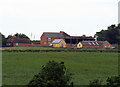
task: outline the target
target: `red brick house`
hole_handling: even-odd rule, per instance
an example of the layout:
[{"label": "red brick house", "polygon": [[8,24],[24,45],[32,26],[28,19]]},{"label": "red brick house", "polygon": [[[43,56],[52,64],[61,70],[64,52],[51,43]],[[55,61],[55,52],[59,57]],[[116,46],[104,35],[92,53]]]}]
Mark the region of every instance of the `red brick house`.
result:
[{"label": "red brick house", "polygon": [[12,36],[14,37],[8,39],[7,42],[8,47],[9,46],[13,45],[14,46],[30,46],[31,45],[31,41],[29,39],[25,38],[17,38],[16,36]]},{"label": "red brick house", "polygon": [[59,31],[61,32],[44,32],[41,37],[41,40],[40,45],[43,46],[49,46],[52,42],[54,39],[63,39],[66,43],[66,47],[71,47],[73,43],[74,44],[78,44],[77,43],[84,40],[85,41],[95,41],[95,39],[94,38],[90,36],[91,37],[79,36],[71,36],[63,31]]},{"label": "red brick house", "polygon": [[80,46],[78,47],[85,48],[105,48],[105,49],[109,48],[109,49],[113,47],[108,41],[83,41],[79,43]]}]

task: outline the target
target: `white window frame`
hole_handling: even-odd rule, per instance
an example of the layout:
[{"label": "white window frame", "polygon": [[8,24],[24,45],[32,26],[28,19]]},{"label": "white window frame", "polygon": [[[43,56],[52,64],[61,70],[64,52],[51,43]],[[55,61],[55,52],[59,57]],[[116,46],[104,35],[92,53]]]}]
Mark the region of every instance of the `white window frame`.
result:
[{"label": "white window frame", "polygon": [[48,41],[51,41],[51,38],[48,38]]}]

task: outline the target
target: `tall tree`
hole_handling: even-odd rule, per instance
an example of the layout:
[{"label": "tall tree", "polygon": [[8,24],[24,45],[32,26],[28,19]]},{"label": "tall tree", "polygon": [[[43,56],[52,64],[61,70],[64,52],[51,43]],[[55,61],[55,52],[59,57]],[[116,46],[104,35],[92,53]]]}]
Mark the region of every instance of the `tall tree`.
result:
[{"label": "tall tree", "polygon": [[120,29],[120,25],[119,23],[116,27],[116,25],[112,25],[107,28],[107,30],[101,30],[100,32],[96,32],[95,37],[97,37],[97,40],[100,41],[105,41],[106,40],[113,44],[119,43],[119,38],[120,34],[119,36],[120,32],[119,34]]}]

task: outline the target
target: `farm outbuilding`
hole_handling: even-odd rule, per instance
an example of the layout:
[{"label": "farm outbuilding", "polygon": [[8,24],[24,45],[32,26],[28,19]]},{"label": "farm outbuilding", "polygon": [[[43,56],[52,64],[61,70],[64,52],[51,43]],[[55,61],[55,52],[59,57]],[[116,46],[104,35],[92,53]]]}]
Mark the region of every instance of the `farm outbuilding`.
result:
[{"label": "farm outbuilding", "polygon": [[19,38],[15,36],[12,37],[7,40],[7,46],[40,46],[40,44],[36,44],[30,43],[32,42],[28,39],[26,38]]},{"label": "farm outbuilding", "polygon": [[77,45],[77,48],[112,48],[113,46],[107,41],[81,41],[83,42],[79,42]]},{"label": "farm outbuilding", "polygon": [[95,41],[95,39],[91,36],[71,36],[65,32],[63,31],[59,31],[61,32],[43,32],[42,36],[41,37],[40,45],[43,46],[51,46],[52,41],[56,39],[63,39],[66,43],[66,47],[72,47],[72,45],[75,45],[79,42],[84,41],[82,40],[87,41]]},{"label": "farm outbuilding", "polygon": [[8,46],[12,45],[15,46],[27,46],[31,45],[31,41],[29,39],[25,38],[18,38],[15,36],[12,37],[7,40],[7,44]]},{"label": "farm outbuilding", "polygon": [[66,44],[64,40],[62,39],[55,39],[54,41],[53,39],[52,46],[55,47],[66,47]]}]

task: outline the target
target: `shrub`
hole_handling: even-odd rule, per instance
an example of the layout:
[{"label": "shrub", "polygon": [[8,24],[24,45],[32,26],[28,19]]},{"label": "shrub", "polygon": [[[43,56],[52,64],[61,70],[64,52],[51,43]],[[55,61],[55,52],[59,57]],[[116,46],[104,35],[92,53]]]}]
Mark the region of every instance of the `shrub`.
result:
[{"label": "shrub", "polygon": [[104,86],[102,85],[102,81],[97,79],[92,81],[90,81],[89,87],[116,87],[120,87],[120,76],[111,76],[113,77],[108,77],[106,81],[106,84]]},{"label": "shrub", "polygon": [[71,82],[70,81],[72,77],[71,76],[72,74],[68,71],[64,65],[64,62],[58,63],[54,61],[50,61],[44,66],[42,66],[42,68],[41,72],[34,76],[32,80],[29,82],[28,86],[31,87],[70,87]]},{"label": "shrub", "polygon": [[102,82],[101,80],[97,79],[96,80],[90,81],[89,87],[103,87]]},{"label": "shrub", "polygon": [[108,77],[106,81],[107,82],[106,86],[107,84],[107,87],[120,87],[120,76],[111,76],[113,77]]}]

